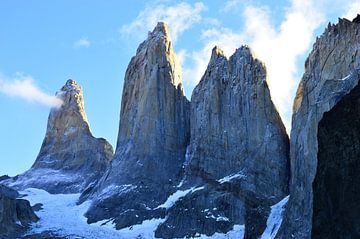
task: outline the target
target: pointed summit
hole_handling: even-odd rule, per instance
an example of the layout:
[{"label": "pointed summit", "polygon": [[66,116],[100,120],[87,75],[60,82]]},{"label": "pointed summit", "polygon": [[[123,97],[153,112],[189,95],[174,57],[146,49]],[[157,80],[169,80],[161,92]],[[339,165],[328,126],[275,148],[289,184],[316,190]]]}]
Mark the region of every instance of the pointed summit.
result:
[{"label": "pointed summit", "polygon": [[81,86],[77,84],[76,80],[69,79],[63,87],[55,94],[63,103],[60,108],[56,109],[52,109],[49,116],[46,137],[55,136],[59,136],[77,133],[78,134],[86,134],[91,135],[87,117],[84,108],[84,104],[83,91]]},{"label": "pointed summit", "polygon": [[51,193],[78,193],[82,191],[89,185],[95,182],[100,178],[107,168],[112,157],[113,153],[112,147],[105,139],[92,137],[90,130],[86,114],[84,108],[84,101],[82,88],[73,80],[68,80],[64,86],[55,95],[64,102],[60,108],[51,110],[49,116],[46,134],[38,156],[31,169],[14,179],[8,180],[8,185],[16,187],[20,189],[31,187],[44,189]]},{"label": "pointed summit", "polygon": [[221,49],[217,46],[215,46],[212,50],[212,52],[210,62],[216,61],[216,59],[220,58],[218,57],[222,57],[226,58],[224,53],[222,49]]},{"label": "pointed summit", "polygon": [[93,222],[114,217],[117,228],[121,228],[136,224],[148,219],[159,217],[163,210],[157,207],[176,191],[175,187],[181,179],[182,167],[189,138],[189,111],[190,105],[184,94],[181,84],[181,68],[171,44],[168,26],[163,23],[158,23],[153,32],[149,34],[148,38],[140,45],[136,54],[129,63],[125,76],[121,107],[119,130],[116,152],[110,169],[92,195],[94,197],[93,204],[86,214],[89,222]]},{"label": "pointed summit", "polygon": [[159,34],[163,34],[165,36],[170,36],[170,32],[168,24],[164,22],[158,22],[156,26],[152,32],[150,33],[154,35]]}]

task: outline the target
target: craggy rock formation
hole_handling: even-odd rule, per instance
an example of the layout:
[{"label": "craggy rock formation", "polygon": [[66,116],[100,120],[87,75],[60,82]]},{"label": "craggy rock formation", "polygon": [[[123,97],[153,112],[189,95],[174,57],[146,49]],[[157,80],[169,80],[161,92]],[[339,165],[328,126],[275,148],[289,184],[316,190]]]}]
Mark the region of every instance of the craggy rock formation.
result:
[{"label": "craggy rock formation", "polygon": [[162,217],[165,210],[156,207],[167,199],[169,195],[176,191],[176,186],[182,178],[183,171],[182,166],[189,137],[189,103],[184,94],[181,82],[181,70],[171,43],[168,26],[163,23],[158,23],[154,30],[149,33],[147,40],[140,44],[126,71],[121,106],[119,133],[116,152],[110,168],[101,181],[94,190],[84,192],[82,199],[90,196],[93,200],[92,205],[86,214],[90,223],[100,220],[112,218],[118,229],[139,223],[147,219]]},{"label": "craggy rock formation", "polygon": [[191,100],[191,139],[186,166],[186,176],[183,183],[178,189],[185,195],[176,202],[174,206],[168,207],[166,221],[157,228],[156,236],[163,238],[180,238],[202,234],[211,235],[216,232],[225,233],[231,230],[235,224],[245,225],[245,238],[259,238],[266,225],[266,220],[270,210],[269,206],[275,204],[288,194],[289,164],[289,141],[284,126],[278,113],[271,100],[270,94],[266,81],[266,71],[264,65],[258,60],[253,57],[250,50],[247,46],[242,46],[228,60],[219,48],[215,47],[206,71],[199,84],[194,90]]},{"label": "craggy rock formation", "polygon": [[37,222],[38,218],[33,211],[28,201],[23,199],[18,199],[19,195],[17,191],[14,190],[3,185],[0,185],[0,238],[19,238],[15,235],[18,235],[26,230],[32,222]]},{"label": "craggy rock formation", "polygon": [[291,170],[290,199],[280,238],[360,238],[360,228],[359,213],[360,170],[359,163],[360,151],[359,147],[360,137],[359,121],[360,117],[359,103],[360,55],[360,15],[352,22],[341,18],[336,25],[329,25],[321,37],[317,39],[312,51],[305,64],[305,73],[300,83],[294,103],[291,137]]},{"label": "craggy rock formation", "polygon": [[68,80],[66,83],[56,95],[64,102],[59,109],[53,108],[49,116],[46,134],[38,156],[31,169],[20,175],[10,180],[4,181],[8,184],[17,188],[23,189],[31,187],[44,189],[51,193],[77,193],[81,192],[87,187],[95,183],[104,173],[108,166],[113,154],[112,146],[104,139],[100,138],[99,139],[92,136],[84,109],[84,104],[82,88],[73,80]]}]

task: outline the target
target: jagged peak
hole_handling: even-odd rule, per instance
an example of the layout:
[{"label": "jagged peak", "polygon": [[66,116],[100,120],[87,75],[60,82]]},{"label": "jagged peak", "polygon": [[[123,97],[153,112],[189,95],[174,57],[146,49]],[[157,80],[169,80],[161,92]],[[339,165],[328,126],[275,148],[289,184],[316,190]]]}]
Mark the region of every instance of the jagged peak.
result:
[{"label": "jagged peak", "polygon": [[169,36],[171,34],[169,34],[170,32],[168,24],[164,22],[158,22],[156,26],[152,32],[150,33],[153,35],[161,34],[165,36]]},{"label": "jagged peak", "polygon": [[235,52],[232,56],[233,57],[253,57],[252,51],[250,47],[247,45],[243,45],[239,48],[237,48]]},{"label": "jagged peak", "polygon": [[220,57],[225,57],[226,59],[226,57],[223,50],[221,49],[217,46],[215,46],[212,50],[211,59],[210,57],[210,62],[212,62],[219,58]]},{"label": "jagged peak", "polygon": [[82,91],[82,87],[74,80],[72,79],[68,79],[70,80],[67,80],[65,84],[61,89],[61,91],[69,92],[70,91],[74,91],[74,90],[79,93],[80,92]]},{"label": "jagged peak", "polygon": [[59,117],[63,117],[62,113],[60,112],[77,112],[77,114],[80,118],[79,117],[79,122],[82,121],[88,124],[88,120],[84,109],[84,100],[82,87],[74,80],[70,79],[66,81],[65,85],[61,87],[60,91],[56,92],[56,97],[58,97],[63,102],[62,106],[58,109],[54,109],[52,110],[50,115],[51,115],[56,118]]},{"label": "jagged peak", "polygon": [[352,29],[357,28],[359,28],[360,19],[360,15],[359,14],[351,21],[345,18],[338,18],[338,22],[335,24],[329,22],[325,30],[320,37],[317,37],[315,42],[312,48],[316,48],[316,45],[320,44],[320,42],[325,41],[330,38],[330,39],[337,35],[347,34],[353,31]]},{"label": "jagged peak", "polygon": [[161,39],[163,38],[167,40],[167,41],[171,41],[170,34],[170,30],[168,24],[164,22],[158,22],[154,29],[150,32],[149,30],[148,37],[147,41],[154,38]]},{"label": "jagged peak", "polygon": [[360,24],[360,14],[356,14],[358,15],[354,18],[352,22],[355,23]]},{"label": "jagged peak", "polygon": [[170,30],[168,24],[164,22],[158,22],[153,31],[149,31],[147,39],[141,43],[137,49],[137,54],[144,49],[148,48],[149,44],[163,44],[167,46],[167,48],[171,48],[171,43]]}]

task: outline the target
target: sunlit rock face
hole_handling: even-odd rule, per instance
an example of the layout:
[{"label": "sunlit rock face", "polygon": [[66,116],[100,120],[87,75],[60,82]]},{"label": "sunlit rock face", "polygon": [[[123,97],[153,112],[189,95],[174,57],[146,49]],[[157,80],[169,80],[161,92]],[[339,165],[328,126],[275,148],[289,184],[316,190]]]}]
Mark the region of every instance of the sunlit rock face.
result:
[{"label": "sunlit rock face", "polygon": [[276,203],[288,194],[289,164],[289,141],[283,124],[271,100],[270,94],[266,81],[266,71],[264,65],[258,60],[253,57],[249,48],[243,45],[228,60],[219,48],[215,47],[206,71],[201,80],[194,90],[191,99],[191,139],[186,162],[186,174],[183,182],[179,187],[179,191],[194,189],[177,201],[173,207],[167,209],[167,214],[165,222],[159,226],[156,232],[156,237],[167,238],[182,238],[186,236],[192,237],[201,234],[212,235],[216,232],[225,233],[231,230],[235,224],[241,225],[245,224],[245,238],[259,238],[266,225],[266,221],[271,205]]},{"label": "sunlit rock face", "polygon": [[31,223],[38,221],[39,219],[35,214],[28,201],[23,199],[19,199],[19,194],[18,192],[3,185],[0,185],[0,238],[20,238],[19,235],[25,231],[29,227]]},{"label": "sunlit rock face", "polygon": [[51,109],[48,120],[46,134],[39,153],[31,169],[20,175],[6,181],[7,184],[20,189],[31,187],[44,189],[51,193],[79,193],[89,186],[93,184],[103,175],[110,163],[113,153],[112,146],[105,139],[92,137],[86,115],[84,109],[83,89],[73,80],[68,80],[66,83],[55,95],[63,102],[60,107]]},{"label": "sunlit rock face", "polygon": [[278,238],[359,238],[359,225],[358,216],[359,210],[357,205],[359,188],[359,166],[359,131],[358,127],[359,115],[358,107],[359,101],[359,93],[358,84],[360,77],[360,15],[352,22],[341,18],[336,25],[329,25],[323,34],[317,39],[312,51],[305,64],[305,73],[300,83],[294,103],[291,137],[291,173],[290,198],[282,231]]},{"label": "sunlit rock face", "polygon": [[125,76],[121,107],[119,131],[116,152],[110,168],[106,175],[93,191],[84,193],[83,198],[89,197],[93,199],[93,203],[86,215],[90,222],[112,218],[118,229],[141,222],[147,219],[162,217],[164,213],[164,209],[156,207],[176,191],[176,187],[182,177],[183,171],[182,167],[189,138],[189,111],[190,105],[184,94],[181,82],[181,68],[173,49],[168,26],[163,23],[158,23],[154,30],[149,33],[148,37],[138,48],[136,54],[129,63]]}]

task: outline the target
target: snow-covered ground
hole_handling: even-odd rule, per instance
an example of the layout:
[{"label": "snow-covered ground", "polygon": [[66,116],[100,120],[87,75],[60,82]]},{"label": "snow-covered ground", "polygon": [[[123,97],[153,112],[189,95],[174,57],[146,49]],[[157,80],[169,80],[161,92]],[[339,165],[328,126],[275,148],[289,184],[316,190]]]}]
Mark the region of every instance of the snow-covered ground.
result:
[{"label": "snow-covered ground", "polygon": [[105,225],[100,225],[105,222],[100,222],[93,224],[87,224],[84,214],[90,206],[90,202],[86,202],[80,205],[75,205],[80,194],[60,194],[52,195],[43,190],[30,188],[21,192],[23,194],[28,194],[25,198],[30,201],[31,205],[38,203],[43,203],[43,209],[35,213],[40,217],[40,220],[32,226],[31,233],[39,233],[45,231],[52,231],[61,236],[67,236],[71,239],[80,239],[78,238],[95,239],[103,238],[110,239],[115,239],[148,238],[154,238],[154,231],[156,228],[164,219],[154,219],[145,221],[141,224],[128,228],[117,231],[111,222],[110,222]]},{"label": "snow-covered ground", "polygon": [[[90,206],[90,202],[86,202],[80,205],[75,205],[80,195],[78,194],[58,194],[54,195],[39,189],[29,188],[20,193],[28,195],[24,198],[29,200],[32,205],[39,203],[43,204],[43,209],[35,213],[41,218],[38,222],[33,224],[29,234],[38,233],[45,231],[51,231],[61,236],[65,236],[70,239],[97,239],[101,238],[112,239],[120,239],[124,238],[129,239],[154,239],[154,232],[158,225],[162,223],[165,219],[155,219],[147,220],[140,224],[120,230],[115,229],[112,221],[103,221],[92,224],[87,224],[84,214]],[[225,234],[216,233],[210,237],[198,234],[196,238],[205,239],[236,239],[243,238],[244,232],[244,225],[235,225],[232,231]],[[161,206],[168,207],[181,197],[181,193],[170,196],[168,200]],[[201,188],[191,188],[187,193],[203,189]]]},{"label": "snow-covered ground", "polygon": [[264,232],[261,237],[261,239],[274,239],[281,225],[283,219],[283,215],[285,208],[286,205],[289,199],[289,195],[279,202],[271,207],[271,211],[269,216],[267,220],[267,226]]}]

